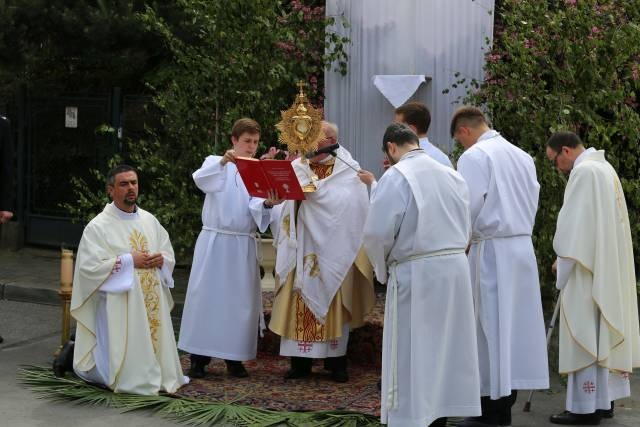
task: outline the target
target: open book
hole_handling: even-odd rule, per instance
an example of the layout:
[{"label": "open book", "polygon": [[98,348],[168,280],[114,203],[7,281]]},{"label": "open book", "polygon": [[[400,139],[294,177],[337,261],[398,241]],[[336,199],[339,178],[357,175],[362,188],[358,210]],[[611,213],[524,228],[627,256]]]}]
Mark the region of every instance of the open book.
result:
[{"label": "open book", "polygon": [[289,200],[303,200],[305,197],[290,161],[286,160],[282,160],[266,159],[262,160],[244,157],[238,157],[236,160],[236,165],[247,190],[251,196],[263,198],[268,198],[267,190],[274,189],[278,192],[278,197]]}]

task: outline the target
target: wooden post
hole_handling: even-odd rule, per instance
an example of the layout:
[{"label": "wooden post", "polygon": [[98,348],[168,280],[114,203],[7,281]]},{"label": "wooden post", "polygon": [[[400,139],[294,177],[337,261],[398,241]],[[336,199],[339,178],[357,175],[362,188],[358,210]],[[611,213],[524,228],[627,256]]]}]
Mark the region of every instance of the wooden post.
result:
[{"label": "wooden post", "polygon": [[72,291],[73,275],[73,251],[65,249],[62,249],[61,254],[60,287],[59,294],[62,300],[62,323],[61,346],[63,346],[70,339],[70,324],[71,320],[70,311],[70,303]]}]

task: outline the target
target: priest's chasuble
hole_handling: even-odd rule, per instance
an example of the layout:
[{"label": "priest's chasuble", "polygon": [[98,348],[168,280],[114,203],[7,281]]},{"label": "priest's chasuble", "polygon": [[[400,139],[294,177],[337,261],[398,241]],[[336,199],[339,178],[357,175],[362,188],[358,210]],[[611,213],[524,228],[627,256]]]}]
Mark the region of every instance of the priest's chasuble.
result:
[{"label": "priest's chasuble", "polygon": [[467,186],[461,176],[451,168],[442,165],[420,150],[406,153],[397,164],[386,171],[372,195],[371,206],[364,230],[364,245],[379,280],[387,285],[383,340],[381,406],[381,422],[390,426],[409,427],[425,427],[439,417],[480,415],[480,385],[471,282],[465,251],[471,232]]},{"label": "priest's chasuble", "polygon": [[[170,276],[175,260],[168,234],[154,216],[138,207],[135,217],[124,219],[119,209],[111,203],[85,227],[79,246],[75,268],[71,306],[71,313],[77,322],[76,338],[73,364],[74,370],[82,376],[96,377],[88,374],[96,369],[97,358],[106,361],[101,370],[105,375],[105,385],[116,392],[150,395],[156,394],[160,391],[174,392],[189,380],[183,376],[177,351],[170,314],[173,302],[168,286],[173,286]],[[159,269],[133,269],[129,291],[123,292],[104,292],[101,288],[118,269],[117,260],[133,251],[162,253],[164,260],[163,269],[169,273],[169,277]]]},{"label": "priest's chasuble", "polygon": [[575,264],[561,293],[560,336],[560,353],[559,372],[572,373],[596,363],[602,367],[621,372],[631,372],[632,368],[640,366],[640,343],[633,252],[628,214],[624,195],[620,181],[613,167],[605,160],[604,151],[583,152],[571,172],[565,191],[563,205],[559,213],[553,247],[559,257],[574,260]]},{"label": "priest's chasuble", "polygon": [[[309,176],[315,174],[317,191],[313,193],[306,193],[307,200],[297,203],[289,200],[283,204],[276,219],[277,229],[276,292],[269,329],[285,339],[297,341],[301,352],[294,355],[313,357],[338,356],[346,352],[346,339],[339,345],[339,339],[348,337],[349,326],[355,328],[363,325],[365,315],[372,309],[375,299],[371,266],[362,248],[362,229],[368,208],[368,198],[366,186],[359,181],[355,172],[340,161],[311,165],[311,170],[302,166],[298,158],[292,163],[302,185],[308,184]],[[359,165],[344,148],[340,147],[337,155],[359,170]],[[313,348],[322,342],[339,349],[338,354],[328,350],[317,353]]]}]

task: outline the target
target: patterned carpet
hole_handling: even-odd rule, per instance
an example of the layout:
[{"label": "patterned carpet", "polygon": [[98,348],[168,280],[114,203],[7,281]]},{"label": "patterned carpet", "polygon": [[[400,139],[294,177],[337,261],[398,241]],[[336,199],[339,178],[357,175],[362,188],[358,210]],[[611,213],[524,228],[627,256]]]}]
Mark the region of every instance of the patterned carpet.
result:
[{"label": "patterned carpet", "polygon": [[[379,377],[379,368],[371,365],[349,365],[349,383],[338,383],[331,381],[327,372],[323,370],[322,360],[315,361],[312,376],[308,378],[295,380],[284,380],[283,376],[289,367],[289,359],[270,354],[260,353],[255,361],[245,362],[245,366],[249,374],[248,378],[237,379],[228,375],[223,360],[215,359],[209,364],[207,377],[200,379],[196,379],[175,393],[180,396],[212,401],[221,401],[280,411],[308,411],[341,410],[353,411],[378,416],[380,394],[377,384]],[[188,356],[182,356],[183,371],[188,372],[189,364]]]}]

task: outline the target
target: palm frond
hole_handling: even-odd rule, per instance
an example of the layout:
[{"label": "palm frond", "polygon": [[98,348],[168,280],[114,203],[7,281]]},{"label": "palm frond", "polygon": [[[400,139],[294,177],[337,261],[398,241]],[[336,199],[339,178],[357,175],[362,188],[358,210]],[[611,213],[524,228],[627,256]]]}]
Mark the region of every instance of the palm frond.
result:
[{"label": "palm frond", "polygon": [[55,376],[50,368],[38,366],[25,366],[18,371],[18,381],[35,392],[38,397],[62,401],[69,401],[80,404],[101,405],[115,408],[125,412],[147,410],[185,425],[196,426],[233,425],[239,427],[271,427],[278,426],[301,427],[381,427],[376,417],[355,412],[341,411],[291,412],[270,410],[235,404],[240,398],[227,402],[211,401],[178,397],[170,395],[148,396],[114,393],[108,390],[89,384],[74,376],[59,378]]}]

